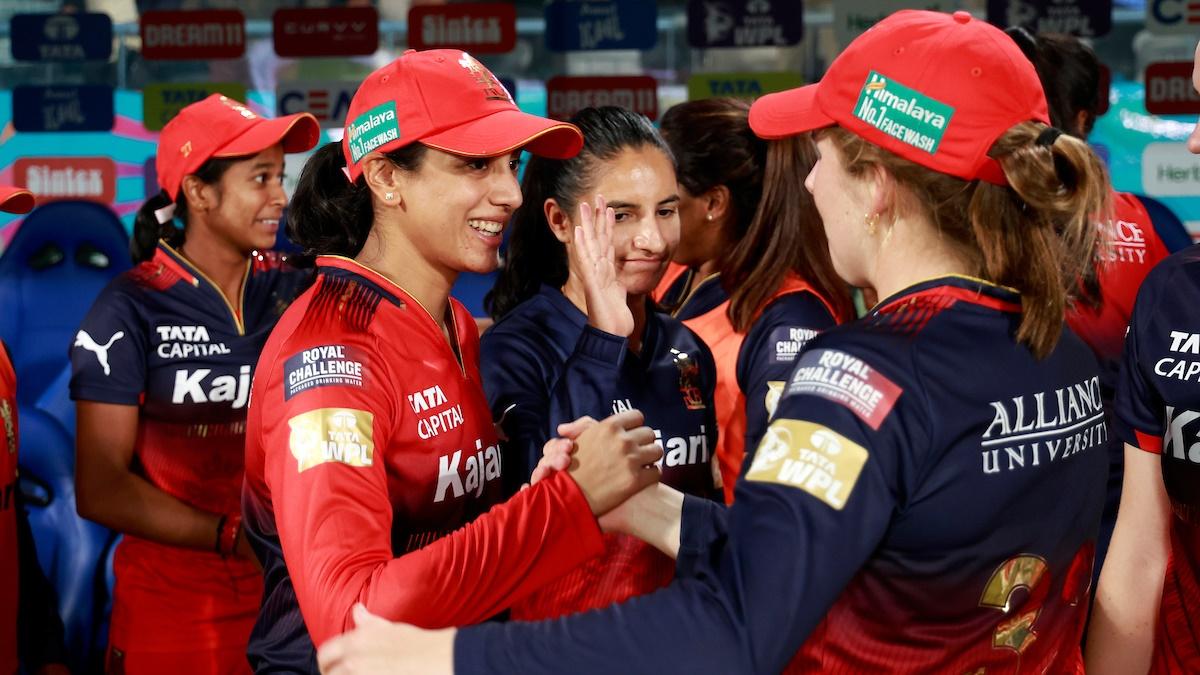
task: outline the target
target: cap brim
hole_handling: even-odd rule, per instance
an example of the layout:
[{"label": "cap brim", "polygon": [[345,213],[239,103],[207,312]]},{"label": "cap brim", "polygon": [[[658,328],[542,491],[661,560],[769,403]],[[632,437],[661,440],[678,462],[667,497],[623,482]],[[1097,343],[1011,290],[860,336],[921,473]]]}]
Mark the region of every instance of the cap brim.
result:
[{"label": "cap brim", "polygon": [[769,140],[782,138],[834,125],[835,121],[820,110],[815,102],[819,83],[766,95],[759,98],[752,104],[749,115],[749,123],[752,130],[758,137]]},{"label": "cap brim", "polygon": [[273,119],[265,119],[220,148],[213,156],[223,158],[253,155],[282,142],[284,153],[304,152],[313,148],[319,141],[321,132],[319,123],[314,116],[308,113],[299,113]]},{"label": "cap brim", "polygon": [[36,203],[35,196],[29,191],[23,188],[11,187],[0,187],[0,211],[17,214],[22,214],[30,212],[34,207]]},{"label": "cap brim", "polygon": [[565,159],[573,157],[583,148],[583,133],[574,125],[540,117],[515,110],[501,110],[486,116],[419,139],[424,145],[455,154],[473,157],[495,157],[523,148],[533,154],[554,159]]}]

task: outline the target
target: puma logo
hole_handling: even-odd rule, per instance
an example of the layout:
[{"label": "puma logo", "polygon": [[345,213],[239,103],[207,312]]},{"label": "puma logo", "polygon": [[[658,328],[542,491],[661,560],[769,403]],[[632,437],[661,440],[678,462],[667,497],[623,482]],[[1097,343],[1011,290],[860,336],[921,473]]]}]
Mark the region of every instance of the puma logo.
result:
[{"label": "puma logo", "polygon": [[124,337],[123,331],[118,331],[103,345],[98,344],[85,330],[79,330],[75,339],[74,346],[82,348],[95,354],[106,376],[110,375],[110,367],[108,361],[108,350],[116,341]]}]

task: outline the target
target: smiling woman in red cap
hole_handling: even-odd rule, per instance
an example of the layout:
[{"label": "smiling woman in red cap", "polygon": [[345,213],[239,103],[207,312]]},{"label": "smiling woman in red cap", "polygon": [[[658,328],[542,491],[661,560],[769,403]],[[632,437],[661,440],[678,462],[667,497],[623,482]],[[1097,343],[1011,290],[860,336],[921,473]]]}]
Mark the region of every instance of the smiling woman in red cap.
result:
[{"label": "smiling woman in red cap", "polygon": [[242,531],[240,501],[246,412],[251,374],[271,327],[311,275],[287,268],[271,253],[286,197],[281,184],[284,153],[308,150],[319,140],[319,125],[310,114],[264,120],[237,101],[215,95],[185,108],[161,131],[157,155],[158,180],[163,192],[138,210],[131,247],[137,265],[103,290],[75,336],[72,351],[71,397],[77,401],[77,505],[83,516],[125,534],[115,556],[116,583],[107,668],[114,673],[210,674],[247,672],[245,650],[263,584]]},{"label": "smiling woman in red cap", "polygon": [[1079,641],[1087,607],[1092,554],[1104,493],[1106,432],[1094,356],[1062,323],[1070,292],[1095,253],[1092,214],[1103,212],[1107,183],[1101,163],[1084,143],[1049,126],[1045,99],[1035,70],[1003,32],[964,13],[903,11],[884,19],[849,45],[817,85],[760,98],[751,109],[750,124],[760,137],[781,138],[815,129],[821,158],[804,181],[822,216],[834,265],[843,280],[875,290],[884,300],[859,321],[825,331],[801,352],[764,439],[747,460],[730,509],[688,497],[662,528],[641,516],[643,534],[677,548],[677,582],[661,592],[614,607],[542,624],[495,624],[429,633],[363,616],[361,629],[324,647],[325,672],[594,673],[780,673],[1017,673],[1082,673]]},{"label": "smiling woman in red cap", "polygon": [[[434,628],[483,621],[604,549],[596,517],[660,477],[654,462],[663,455],[639,413],[627,412],[596,424],[568,422],[557,432],[578,438],[577,465],[519,492],[501,506],[506,471],[479,371],[479,341],[472,318],[448,293],[460,272],[493,272],[504,227],[523,199],[515,176],[520,150],[562,160],[579,153],[583,140],[577,127],[522,113],[492,74],[464,51],[409,51],[362,82],[349,107],[345,139],[320,149],[305,166],[289,217],[291,239],[318,255],[316,282],[286,312],[262,352],[248,424],[244,507],[248,532],[266,573],[267,589],[248,654],[258,672],[316,672],[315,646],[352,627],[352,608],[362,602],[381,615]],[[587,271],[587,288],[611,295],[619,283],[611,257]],[[614,216],[610,208],[598,240],[576,236],[577,246],[608,247]],[[582,225],[592,232],[591,211],[585,207]]]}]

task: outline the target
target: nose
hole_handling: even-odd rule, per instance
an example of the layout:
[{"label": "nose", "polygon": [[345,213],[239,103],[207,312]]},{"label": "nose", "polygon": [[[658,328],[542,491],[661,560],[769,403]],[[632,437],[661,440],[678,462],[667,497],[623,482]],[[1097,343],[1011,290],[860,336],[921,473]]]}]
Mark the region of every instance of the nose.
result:
[{"label": "nose", "polygon": [[1194,154],[1200,154],[1200,124],[1199,122],[1190,135],[1187,140],[1187,149]]},{"label": "nose", "polygon": [[633,243],[637,249],[653,255],[660,255],[666,252],[666,240],[663,234],[659,220],[654,211],[644,215],[637,223],[638,228],[634,235]]},{"label": "nose", "polygon": [[281,182],[271,181],[272,188],[270,194],[270,200],[271,204],[281,207],[287,206],[288,196]]},{"label": "nose", "polygon": [[498,170],[494,172],[495,178],[490,195],[490,200],[494,205],[506,207],[510,213],[518,208],[523,203],[523,197],[515,174],[508,169],[507,162],[497,162]]}]

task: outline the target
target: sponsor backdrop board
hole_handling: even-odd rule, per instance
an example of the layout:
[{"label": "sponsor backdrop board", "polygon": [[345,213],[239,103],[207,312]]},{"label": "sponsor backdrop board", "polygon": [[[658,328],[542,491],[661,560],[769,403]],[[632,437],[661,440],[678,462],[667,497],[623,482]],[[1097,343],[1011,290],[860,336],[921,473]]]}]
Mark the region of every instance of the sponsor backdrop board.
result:
[{"label": "sponsor backdrop board", "polygon": [[657,39],[657,4],[646,0],[550,0],[545,9],[545,33],[546,47],[552,51],[622,49],[647,50],[653,48]]},{"label": "sponsor backdrop board", "polygon": [[358,82],[338,81],[300,81],[279,83],[275,98],[276,104],[275,117],[304,112],[309,112],[315,116],[323,128],[340,128],[344,126],[348,107],[358,86]]},{"label": "sponsor backdrop board", "polygon": [[1195,0],[1145,0],[1145,24],[1148,31],[1161,34],[1187,34],[1200,35],[1200,3]]},{"label": "sponsor backdrop board", "polygon": [[378,14],[374,7],[360,7],[297,9],[279,9],[273,15],[273,38],[275,51],[280,57],[314,57],[363,56],[373,54],[379,46]]},{"label": "sponsor backdrop board", "polygon": [[19,14],[12,16],[10,24],[11,50],[13,59],[21,61],[71,61],[108,60],[112,54],[113,40],[113,27],[111,19],[107,14],[93,13],[73,14]]},{"label": "sponsor backdrop board", "polygon": [[566,120],[582,108],[613,105],[627,108],[643,114],[653,120],[658,118],[658,96],[656,79],[649,76],[603,76],[573,77],[560,76],[552,78],[546,83],[547,115],[555,119]]},{"label": "sponsor backdrop board", "polygon": [[38,204],[62,200],[81,200],[94,201],[107,205],[112,203],[116,195],[117,170],[115,161],[107,157],[24,157],[16,160],[12,169],[15,185],[28,189],[37,196]]},{"label": "sponsor backdrop board", "polygon": [[16,131],[29,132],[55,132],[106,131],[112,129],[114,124],[113,87],[101,85],[79,85],[75,86],[18,86],[11,93],[11,111],[13,125]]},{"label": "sponsor backdrop board", "polygon": [[956,0],[836,0],[832,5],[834,34],[837,44],[843,47],[863,32],[885,17],[901,9],[922,9],[946,12],[954,11],[960,8],[960,3]]},{"label": "sponsor backdrop board", "polygon": [[777,47],[797,45],[803,37],[803,3],[799,0],[690,0],[687,7],[687,32],[689,45],[696,48],[745,47]]},{"label": "sponsor backdrop board", "polygon": [[797,72],[762,72],[746,73],[703,73],[692,75],[687,82],[688,100],[716,97],[731,97],[752,100],[760,96],[802,86],[805,82]]},{"label": "sponsor backdrop board", "polygon": [[142,44],[141,55],[146,60],[198,60],[239,58],[244,54],[246,45],[245,30],[245,16],[238,10],[198,10],[194,11],[150,11],[141,13],[139,29]]},{"label": "sponsor backdrop board", "polygon": [[516,10],[514,4],[501,2],[485,3],[464,3],[445,5],[419,5],[411,8],[408,15],[409,33],[408,37],[409,47],[415,49],[455,48],[470,51],[473,55],[510,52],[516,44]]},{"label": "sponsor backdrop board", "polygon": [[1184,61],[1151,64],[1147,67],[1144,78],[1146,99],[1145,106],[1147,111],[1154,114],[1200,114],[1200,96],[1193,87],[1192,77],[1193,63]]},{"label": "sponsor backdrop board", "polygon": [[143,95],[143,122],[146,129],[153,131],[159,131],[184,107],[205,98],[214,93],[219,93],[239,101],[246,101],[246,87],[238,83],[172,83],[170,84],[150,84],[146,86]]},{"label": "sponsor backdrop board", "polygon": [[1082,37],[1096,37],[1106,35],[1112,28],[1113,0],[987,0],[987,21],[1001,27],[1022,26],[1036,33],[1041,32],[1065,33]]}]

